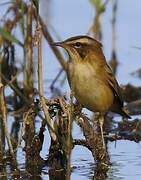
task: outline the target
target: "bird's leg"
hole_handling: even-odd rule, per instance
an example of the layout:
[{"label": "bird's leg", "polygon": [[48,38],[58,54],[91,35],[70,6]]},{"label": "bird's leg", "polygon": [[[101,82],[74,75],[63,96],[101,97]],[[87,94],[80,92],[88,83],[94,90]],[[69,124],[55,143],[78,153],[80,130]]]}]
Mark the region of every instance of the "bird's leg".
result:
[{"label": "bird's leg", "polygon": [[105,143],[103,133],[103,129],[104,119],[104,115],[102,114],[100,114],[99,122],[100,126],[101,134],[103,145],[104,150],[105,148]]}]

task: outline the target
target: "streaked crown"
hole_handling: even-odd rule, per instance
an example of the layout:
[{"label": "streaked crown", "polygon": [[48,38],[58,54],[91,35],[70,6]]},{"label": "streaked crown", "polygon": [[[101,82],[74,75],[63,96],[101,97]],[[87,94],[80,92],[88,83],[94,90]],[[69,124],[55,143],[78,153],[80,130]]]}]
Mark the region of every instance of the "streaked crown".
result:
[{"label": "streaked crown", "polygon": [[84,36],[80,35],[82,36],[77,36],[69,38],[64,41],[56,43],[55,44],[56,46],[60,46],[67,50],[69,55],[70,55],[71,59],[76,60],[83,60],[90,52],[94,52],[93,53],[99,49],[101,50],[102,44],[96,40],[88,36],[82,35]]}]

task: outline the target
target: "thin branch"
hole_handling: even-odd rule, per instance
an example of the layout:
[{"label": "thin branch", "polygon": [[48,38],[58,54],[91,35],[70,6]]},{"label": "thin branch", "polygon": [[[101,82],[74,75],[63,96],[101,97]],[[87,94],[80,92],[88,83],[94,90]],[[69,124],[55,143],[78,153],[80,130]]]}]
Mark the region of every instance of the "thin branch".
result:
[{"label": "thin branch", "polygon": [[[57,138],[55,133],[54,132],[54,124],[51,118],[50,119],[50,115],[48,109],[48,105],[47,107],[45,99],[43,95],[43,82],[42,67],[42,35],[41,28],[39,20],[39,16],[38,18],[37,25],[37,30],[38,36],[37,34],[38,40],[38,88],[41,101],[41,103],[45,116],[46,120],[49,130],[51,137],[55,142],[56,138]],[[52,130],[53,128],[53,132]]]},{"label": "thin branch", "polygon": [[2,116],[4,129],[5,133],[9,148],[11,156],[12,156],[13,164],[15,167],[16,169],[17,165],[17,164],[13,148],[9,132],[8,132],[7,117],[7,112],[5,100],[4,93],[4,87],[1,87],[0,90],[0,103]]},{"label": "thin branch", "polygon": [[89,145],[86,140],[82,139],[74,139],[73,141],[73,145],[79,145],[83,146],[87,148],[91,151],[91,147]]},{"label": "thin branch", "polygon": [[[21,92],[18,88],[13,85],[13,79],[10,81],[6,79],[8,78],[4,78],[6,77],[0,72],[0,75],[3,80],[10,86],[12,90],[16,92],[19,96],[20,97],[22,98],[27,105],[30,105],[31,104],[29,100],[29,99],[26,98]],[[15,78],[14,77],[14,79],[15,79]]]},{"label": "thin branch", "polygon": [[[52,46],[53,41],[54,42],[52,37],[50,33],[49,32],[48,28],[47,27],[40,16],[39,17],[39,21],[41,28],[43,34],[45,38],[49,44],[50,47],[54,53],[61,65],[66,72],[67,70],[67,63],[60,52],[56,46]],[[35,19],[38,19],[38,16],[36,11],[34,7],[34,15]]]}]

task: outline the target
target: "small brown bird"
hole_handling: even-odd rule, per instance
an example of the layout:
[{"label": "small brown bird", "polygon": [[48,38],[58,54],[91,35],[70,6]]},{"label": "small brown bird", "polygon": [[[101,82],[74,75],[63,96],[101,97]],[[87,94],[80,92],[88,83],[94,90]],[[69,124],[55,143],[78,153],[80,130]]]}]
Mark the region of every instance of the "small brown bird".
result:
[{"label": "small brown bird", "polygon": [[102,50],[102,44],[96,40],[90,37],[86,36],[75,36],[77,37],[72,37],[62,42],[53,43],[55,44],[53,45],[60,46],[68,51],[69,57],[67,74],[69,83],[75,97],[80,104],[84,107],[94,112],[100,112],[100,118],[99,120],[101,131],[103,142],[104,146],[103,130],[104,114],[110,111],[117,113],[124,117],[129,118],[131,117],[123,110],[123,101],[121,91],[117,81],[114,76],[111,69],[108,65]]}]

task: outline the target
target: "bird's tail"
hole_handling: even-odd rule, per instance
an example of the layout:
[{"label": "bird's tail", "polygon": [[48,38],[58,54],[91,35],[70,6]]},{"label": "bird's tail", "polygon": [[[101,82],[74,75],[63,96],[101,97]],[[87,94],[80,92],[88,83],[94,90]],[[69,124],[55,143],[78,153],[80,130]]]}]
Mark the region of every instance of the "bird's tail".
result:
[{"label": "bird's tail", "polygon": [[119,108],[114,109],[116,108],[112,109],[112,112],[119,114],[125,118],[131,119],[130,115],[128,114],[127,110],[123,109],[125,108],[117,107]]},{"label": "bird's tail", "polygon": [[128,113],[124,108],[122,108],[120,114],[124,117],[130,119],[131,119],[131,117]]}]

